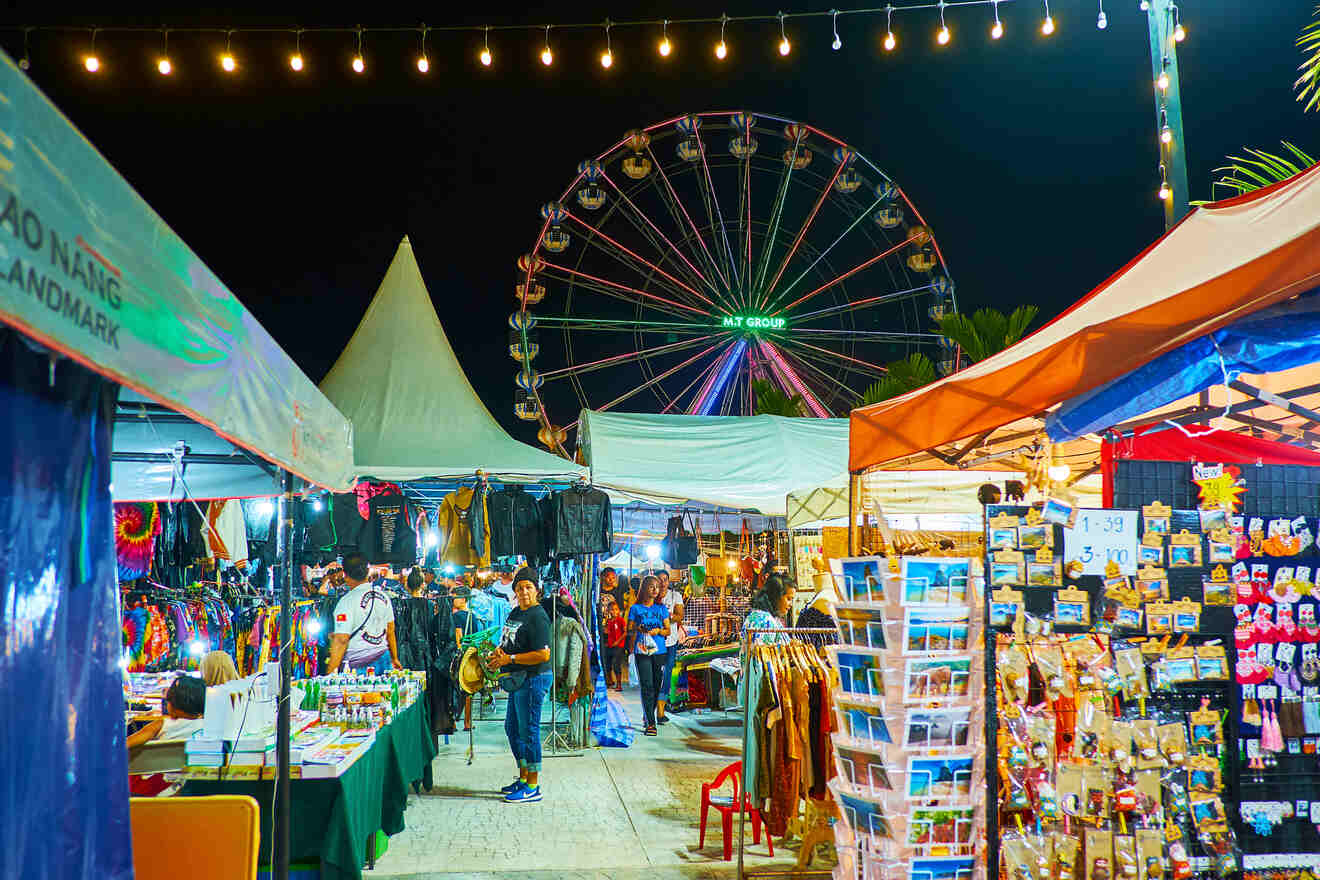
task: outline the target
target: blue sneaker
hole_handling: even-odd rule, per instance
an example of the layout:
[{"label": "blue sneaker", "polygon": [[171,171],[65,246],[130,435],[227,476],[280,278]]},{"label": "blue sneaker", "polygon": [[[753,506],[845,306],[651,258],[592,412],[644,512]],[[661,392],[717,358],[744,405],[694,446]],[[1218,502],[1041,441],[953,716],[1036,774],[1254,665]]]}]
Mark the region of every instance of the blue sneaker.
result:
[{"label": "blue sneaker", "polygon": [[501,788],[500,793],[507,796],[525,785],[523,780],[519,779]]},{"label": "blue sneaker", "polygon": [[540,788],[530,788],[524,784],[508,794],[504,799],[504,803],[516,804],[537,802],[541,801],[542,797]]}]

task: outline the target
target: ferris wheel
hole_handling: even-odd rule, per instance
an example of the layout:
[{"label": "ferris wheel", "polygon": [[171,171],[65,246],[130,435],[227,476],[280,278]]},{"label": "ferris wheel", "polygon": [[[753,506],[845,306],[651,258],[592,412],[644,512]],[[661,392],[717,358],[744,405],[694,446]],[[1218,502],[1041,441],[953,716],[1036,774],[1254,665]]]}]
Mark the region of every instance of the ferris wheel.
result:
[{"label": "ferris wheel", "polygon": [[519,419],[539,423],[538,439],[562,455],[581,408],[669,413],[750,415],[756,409],[755,385],[764,380],[801,402],[802,416],[845,416],[869,384],[885,373],[883,363],[923,351],[947,374],[956,367],[953,344],[934,331],[934,319],[957,309],[954,288],[934,235],[900,187],[855,148],[813,126],[771,115],[728,111],[689,114],[632,131],[593,159],[583,161],[565,191],[540,209],[542,224],[531,249],[516,261],[515,310],[509,319],[508,351],[517,364],[514,412]]}]

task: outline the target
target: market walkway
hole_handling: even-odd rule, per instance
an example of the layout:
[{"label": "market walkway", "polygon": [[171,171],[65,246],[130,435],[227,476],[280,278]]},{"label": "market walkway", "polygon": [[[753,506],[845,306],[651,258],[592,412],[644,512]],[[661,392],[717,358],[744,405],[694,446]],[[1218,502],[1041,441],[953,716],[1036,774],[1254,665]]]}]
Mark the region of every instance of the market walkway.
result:
[{"label": "market walkway", "polygon": [[[473,764],[466,764],[467,738],[465,733],[442,745],[434,764],[436,787],[432,792],[411,796],[405,817],[408,828],[390,840],[389,850],[365,877],[417,880],[499,880],[516,877],[534,880],[688,880],[735,877],[735,862],[721,861],[722,841],[718,814],[711,811],[705,850],[697,851],[700,787],[728,763],[738,760],[741,727],[736,715],[713,714],[672,716],[655,739],[639,735],[630,749],[588,749],[583,756],[546,758],[541,782],[545,796],[541,804],[506,806],[495,791],[512,778],[510,759],[501,721],[478,721]],[[797,855],[797,842],[776,850],[776,859],[768,859],[764,843],[752,845],[750,823],[747,829],[747,866],[791,870]],[[640,719],[639,697],[634,689],[621,695],[631,719]],[[813,868],[832,867],[819,854]]]}]

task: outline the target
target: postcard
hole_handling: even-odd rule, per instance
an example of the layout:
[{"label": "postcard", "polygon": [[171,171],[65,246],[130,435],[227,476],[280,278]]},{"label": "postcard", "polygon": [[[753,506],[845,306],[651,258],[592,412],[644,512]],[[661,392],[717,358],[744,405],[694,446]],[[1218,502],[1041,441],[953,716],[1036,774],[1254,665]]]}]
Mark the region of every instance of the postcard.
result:
[{"label": "postcard", "polygon": [[888,561],[885,557],[875,556],[831,559],[831,567],[839,594],[845,600],[855,602],[885,602],[884,578],[888,570]]},{"label": "postcard", "polygon": [[905,667],[903,701],[937,701],[965,697],[969,695],[971,658],[966,656],[958,658],[934,659],[907,659]]},{"label": "postcard", "polygon": [[925,559],[905,557],[902,561],[903,604],[965,604],[968,600],[968,591],[971,572],[971,559]]},{"label": "postcard", "polygon": [[971,795],[974,757],[970,756],[944,758],[910,757],[908,762],[906,795],[908,800],[950,799],[957,800],[969,799]]},{"label": "postcard", "polygon": [[967,746],[969,738],[971,707],[946,709],[909,710],[904,728],[904,739],[902,744],[903,748],[932,749],[943,749]]},{"label": "postcard", "polygon": [[905,612],[903,644],[905,653],[965,652],[968,648],[970,612],[966,609],[955,609],[908,607]]}]

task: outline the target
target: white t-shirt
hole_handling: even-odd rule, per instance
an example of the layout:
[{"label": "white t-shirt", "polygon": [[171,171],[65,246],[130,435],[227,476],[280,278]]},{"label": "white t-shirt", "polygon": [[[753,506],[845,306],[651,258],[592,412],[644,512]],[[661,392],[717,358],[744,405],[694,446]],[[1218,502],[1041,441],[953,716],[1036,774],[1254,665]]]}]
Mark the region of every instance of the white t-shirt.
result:
[{"label": "white t-shirt", "polygon": [[356,587],[342,597],[335,606],[333,632],[337,634],[347,634],[351,636],[345,657],[350,668],[367,664],[375,660],[388,650],[387,625],[394,622],[394,615],[389,596],[369,583],[365,583]]},{"label": "white t-shirt", "polygon": [[682,625],[672,620],[673,610],[676,605],[682,605],[684,602],[682,593],[671,587],[662,600],[662,604],[667,608],[671,618],[671,632],[666,638],[666,646],[678,645],[683,636]]},{"label": "white t-shirt", "polygon": [[492,590],[512,603],[516,602],[513,582],[505,583],[502,581],[498,580],[491,584],[491,590]]}]

